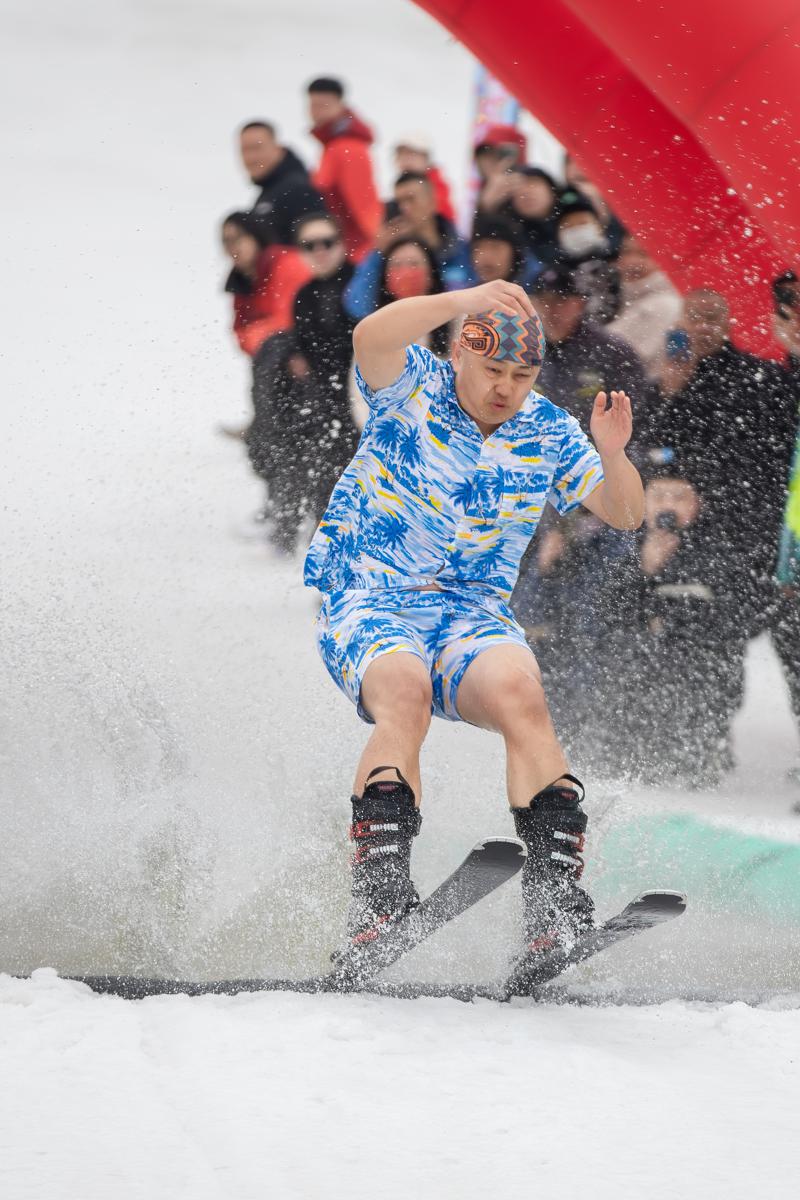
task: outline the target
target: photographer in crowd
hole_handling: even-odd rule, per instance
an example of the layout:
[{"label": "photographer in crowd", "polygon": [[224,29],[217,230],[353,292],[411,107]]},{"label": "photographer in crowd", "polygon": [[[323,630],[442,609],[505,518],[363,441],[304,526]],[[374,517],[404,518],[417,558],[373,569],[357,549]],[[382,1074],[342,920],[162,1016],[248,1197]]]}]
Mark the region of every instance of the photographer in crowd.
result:
[{"label": "photographer in crowd", "polygon": [[690,479],[674,458],[657,470],[647,484],[644,534],[640,547],[641,622],[628,680],[630,692],[622,744],[615,748],[646,783],[677,783],[689,788],[715,785],[730,766],[729,723],[738,692],[738,673],[731,655],[739,636],[736,604],[719,575],[719,533],[708,516],[698,480]]}]

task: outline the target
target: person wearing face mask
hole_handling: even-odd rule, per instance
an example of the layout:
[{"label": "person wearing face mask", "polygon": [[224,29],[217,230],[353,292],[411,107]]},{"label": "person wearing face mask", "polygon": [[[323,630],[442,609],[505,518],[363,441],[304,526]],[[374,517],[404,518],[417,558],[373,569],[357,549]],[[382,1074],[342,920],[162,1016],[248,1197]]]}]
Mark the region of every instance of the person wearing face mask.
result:
[{"label": "person wearing face mask", "polygon": [[359,319],[374,311],[378,304],[378,293],[388,248],[400,239],[412,239],[428,246],[435,256],[437,268],[445,288],[451,290],[462,286],[473,279],[468,246],[458,235],[453,224],[436,211],[436,196],[431,182],[425,175],[406,172],[395,181],[394,199],[387,207],[387,215],[376,239],[375,248],[359,263],[346,291],[345,304],[350,316]]},{"label": "person wearing face mask", "polygon": [[[372,287],[372,298],[367,311],[372,312],[396,300],[440,293],[445,290],[436,256],[428,244],[415,238],[401,237],[388,244],[375,263],[375,278]],[[344,307],[351,317],[363,311],[363,304],[353,302],[359,298],[356,290],[360,272],[362,278],[369,266],[365,262],[357,270],[353,280],[344,294]],[[430,336],[430,348],[439,356],[446,354],[449,343],[448,328],[433,330]]]},{"label": "person wearing face mask", "polygon": [[570,154],[565,154],[563,172],[566,186],[563,195],[564,201],[568,204],[576,199],[581,198],[589,202],[599,217],[610,249],[613,254],[618,253],[626,230],[614,213],[603,195]]},{"label": "person wearing face mask", "polygon": [[563,201],[556,220],[557,257],[573,274],[579,287],[587,298],[586,317],[599,324],[607,324],[618,314],[620,302],[620,280],[601,221],[590,202],[577,197],[569,202]]}]

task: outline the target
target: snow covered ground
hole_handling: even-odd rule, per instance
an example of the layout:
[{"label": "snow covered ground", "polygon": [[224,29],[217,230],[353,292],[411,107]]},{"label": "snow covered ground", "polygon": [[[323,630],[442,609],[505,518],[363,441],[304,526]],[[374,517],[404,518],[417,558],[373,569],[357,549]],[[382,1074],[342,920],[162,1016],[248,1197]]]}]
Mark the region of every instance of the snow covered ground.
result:
[{"label": "snow covered ground", "polygon": [[[3,358],[2,577],[0,970],[121,971],[193,976],[307,973],[319,970],[338,935],[346,890],[344,827],[351,766],[364,735],[345,700],[327,682],[312,645],[313,599],[301,589],[298,572],[234,533],[260,499],[237,446],[216,436],[214,425],[244,412],[246,373],[229,340],[215,219],[247,198],[230,135],[242,117],[276,116],[287,139],[308,154],[300,87],[313,74],[339,71],[351,81],[354,103],[382,129],[381,165],[395,133],[430,124],[448,172],[461,179],[471,60],[410,3],[144,0],[35,0],[4,14]],[[0,977],[0,1195],[11,1200],[297,1197],[473,1197],[528,1186],[544,1197],[775,1197],[793,1196],[800,1180],[792,1139],[799,1099],[800,957],[796,928],[695,907],[684,919],[586,967],[571,986],[598,999],[615,990],[650,1004],[592,1007],[268,995],[123,1003],[39,972],[31,982]],[[627,796],[613,807],[599,784],[592,823],[600,852],[606,823],[633,814],[691,809],[738,828],[798,840],[783,775],[798,749],[779,672],[766,644],[754,648],[748,703],[737,725],[738,772],[716,794]],[[415,860],[419,886],[430,888],[480,835],[509,833],[498,748],[486,734],[438,723],[425,753],[428,806]],[[482,979],[497,973],[513,947],[516,896],[510,887],[421,951],[403,970],[420,978]]]}]

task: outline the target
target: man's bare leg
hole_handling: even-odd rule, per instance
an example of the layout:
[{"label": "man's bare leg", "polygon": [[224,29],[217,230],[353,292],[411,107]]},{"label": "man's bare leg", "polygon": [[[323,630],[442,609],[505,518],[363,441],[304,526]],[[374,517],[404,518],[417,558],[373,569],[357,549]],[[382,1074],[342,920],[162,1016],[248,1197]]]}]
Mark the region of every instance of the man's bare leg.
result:
[{"label": "man's bare leg", "polygon": [[352,799],[353,819],[350,834],[354,849],[351,859],[351,903],[348,914],[347,937],[351,945],[373,940],[387,921],[408,911],[419,899],[410,874],[412,840],[420,829],[420,782],[419,753],[430,724],[432,687],[428,670],[423,661],[409,651],[381,655],[369,665],[362,682],[360,703],[375,723],[357,770]]},{"label": "man's bare leg", "polygon": [[545,697],[538,666],[532,653],[522,646],[504,645],[487,649],[470,664],[458,689],[457,706],[462,719],[483,728],[501,733],[505,741],[507,757],[507,783],[509,803],[513,807],[526,807],[536,793],[562,778],[569,768],[553,727]]},{"label": "man's bare leg", "polygon": [[[361,705],[376,723],[358,765],[354,786],[354,794],[361,797],[368,777],[375,768],[388,765],[397,768],[409,783],[419,808],[421,793],[419,754],[431,721],[432,688],[428,669],[421,659],[409,652],[399,652],[380,656],[369,665],[362,682]],[[377,778],[394,778],[391,773]]]},{"label": "man's bare leg", "polygon": [[561,940],[567,944],[593,924],[593,905],[590,896],[576,884],[583,870],[582,850],[588,817],[581,807],[582,792],[566,774],[569,769],[552,725],[535,659],[529,650],[521,646],[508,645],[489,648],[471,663],[458,690],[457,703],[460,715],[471,723],[502,733],[507,749],[507,786],[516,832],[527,848],[527,858],[521,875],[525,937],[528,946],[542,946]]}]

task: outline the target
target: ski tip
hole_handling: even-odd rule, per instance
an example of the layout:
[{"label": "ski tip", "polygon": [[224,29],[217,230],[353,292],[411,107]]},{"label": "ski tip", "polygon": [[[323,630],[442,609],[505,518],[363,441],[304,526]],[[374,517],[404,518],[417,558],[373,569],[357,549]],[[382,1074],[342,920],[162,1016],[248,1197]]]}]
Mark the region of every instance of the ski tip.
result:
[{"label": "ski tip", "polygon": [[527,851],[521,840],[513,838],[493,837],[488,837],[477,843],[473,849],[472,854],[480,857],[482,861],[497,863],[509,863],[518,862],[521,866],[527,856]]},{"label": "ski tip", "polygon": [[686,910],[687,900],[685,894],[670,890],[650,890],[642,893],[636,897],[629,907],[678,915],[682,914]]}]

